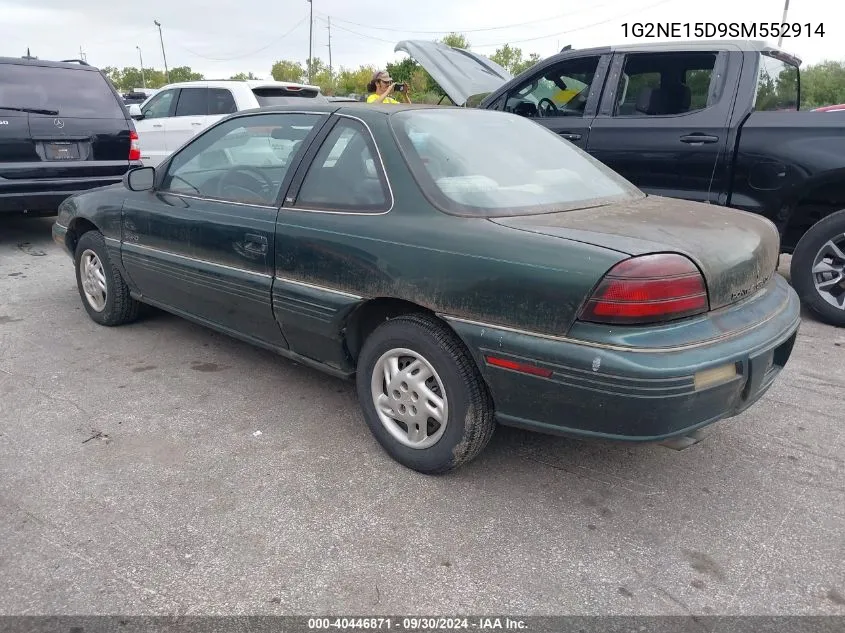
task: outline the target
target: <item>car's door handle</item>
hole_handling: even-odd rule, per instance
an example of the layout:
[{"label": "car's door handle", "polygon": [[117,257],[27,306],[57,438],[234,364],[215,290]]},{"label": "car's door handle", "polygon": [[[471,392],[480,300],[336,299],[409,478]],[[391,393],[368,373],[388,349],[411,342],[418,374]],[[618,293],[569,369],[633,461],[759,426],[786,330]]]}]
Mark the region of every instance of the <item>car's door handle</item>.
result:
[{"label": "car's door handle", "polygon": [[202,122],[192,122],[192,126],[201,126],[203,125]]},{"label": "car's door handle", "polygon": [[560,132],[559,135],[563,138],[567,140],[574,141],[580,140],[583,136],[581,134],[565,132]]},{"label": "car's door handle", "polygon": [[715,143],[719,141],[719,137],[710,135],[700,134],[693,134],[680,137],[680,141],[684,143],[690,144],[694,144]]},{"label": "car's door handle", "polygon": [[164,126],[161,124],[153,124],[152,127],[157,128],[161,128]]},{"label": "car's door handle", "polygon": [[251,253],[260,254],[267,254],[268,242],[266,237],[254,234],[246,234],[245,237],[244,250],[245,250]]}]

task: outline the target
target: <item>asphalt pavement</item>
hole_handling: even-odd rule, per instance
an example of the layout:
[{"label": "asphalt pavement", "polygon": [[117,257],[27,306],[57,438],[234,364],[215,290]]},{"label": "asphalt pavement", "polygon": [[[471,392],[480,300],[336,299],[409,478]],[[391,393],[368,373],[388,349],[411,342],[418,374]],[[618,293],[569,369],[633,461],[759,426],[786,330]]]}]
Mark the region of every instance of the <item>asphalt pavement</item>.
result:
[{"label": "asphalt pavement", "polygon": [[51,219],[0,218],[0,614],[441,614],[845,614],[845,361],[845,332],[805,317],[792,359],[770,392],[746,414],[708,427],[701,441],[685,449],[565,439],[500,428],[483,456],[450,476],[426,477],[399,466],[382,451],[362,421],[352,385],[158,311],[125,328],[104,328],[93,323],[82,308],[70,259],[50,240]]}]

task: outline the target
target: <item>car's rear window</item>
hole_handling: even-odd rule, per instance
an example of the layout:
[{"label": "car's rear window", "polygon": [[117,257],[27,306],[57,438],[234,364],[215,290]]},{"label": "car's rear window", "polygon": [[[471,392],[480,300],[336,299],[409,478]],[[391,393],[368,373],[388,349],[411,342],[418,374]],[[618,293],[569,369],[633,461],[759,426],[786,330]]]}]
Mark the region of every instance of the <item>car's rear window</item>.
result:
[{"label": "car's rear window", "polygon": [[455,214],[486,217],[546,213],[596,206],[645,196],[635,186],[574,145],[529,119],[505,113],[482,110],[449,108],[432,109],[398,111],[390,117],[392,127],[404,155],[417,181],[431,200],[444,211]]},{"label": "car's rear window", "polygon": [[124,117],[123,106],[118,101],[104,77],[98,71],[17,64],[0,64],[0,105],[8,107],[19,107],[54,110],[62,117],[97,118],[111,119]]},{"label": "car's rear window", "polygon": [[253,89],[253,93],[258,101],[260,107],[283,105],[295,103],[300,99],[317,99],[320,95],[320,90],[309,88],[295,89],[289,89],[282,87],[265,87]]}]

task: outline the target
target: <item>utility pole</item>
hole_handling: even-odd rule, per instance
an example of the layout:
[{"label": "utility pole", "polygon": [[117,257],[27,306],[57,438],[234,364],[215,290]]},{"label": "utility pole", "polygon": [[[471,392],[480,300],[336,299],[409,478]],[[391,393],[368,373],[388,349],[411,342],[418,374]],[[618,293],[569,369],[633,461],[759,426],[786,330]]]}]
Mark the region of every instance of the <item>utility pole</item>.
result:
[{"label": "utility pole", "polygon": [[158,20],[154,20],[154,24],[158,27],[159,32],[162,52],[165,69],[166,81],[170,84],[169,73],[166,58],[165,50],[163,42],[163,38],[161,28],[161,24]]},{"label": "utility pole", "polygon": [[312,80],[312,54],[313,32],[313,0],[307,0],[310,6],[309,33],[309,53],[307,65],[308,67],[308,83],[310,84]]},{"label": "utility pole", "polygon": [[330,17],[329,15],[327,28],[328,30],[328,49],[329,63],[330,85],[333,94],[333,79],[332,60],[331,37],[331,26]]},{"label": "utility pole", "polygon": [[[786,23],[787,14],[789,6],[789,0],[785,0],[783,15],[781,23]],[[783,36],[782,31],[778,39],[778,47],[781,47]]]},{"label": "utility pole", "polygon": [[135,46],[139,53],[140,68],[142,79],[142,87],[146,90],[146,85],[145,78],[143,61],[141,48],[139,46]]},{"label": "utility pole", "polygon": [[81,45],[80,46],[79,51],[81,60],[86,62],[87,64],[87,58],[85,54]]}]

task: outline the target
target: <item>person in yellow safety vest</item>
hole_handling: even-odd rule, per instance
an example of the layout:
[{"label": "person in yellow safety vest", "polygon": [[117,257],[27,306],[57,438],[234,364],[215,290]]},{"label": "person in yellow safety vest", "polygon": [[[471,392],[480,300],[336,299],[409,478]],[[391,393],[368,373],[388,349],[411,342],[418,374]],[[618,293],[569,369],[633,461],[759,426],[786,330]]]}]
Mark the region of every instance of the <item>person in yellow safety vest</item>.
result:
[{"label": "person in yellow safety vest", "polygon": [[[367,91],[370,93],[367,99],[367,103],[399,104],[399,101],[390,96],[396,85],[391,78],[388,72],[384,71],[377,71],[373,76],[367,87]],[[411,103],[408,93],[408,84],[400,84],[402,87],[400,93],[404,96],[407,103]]]}]

